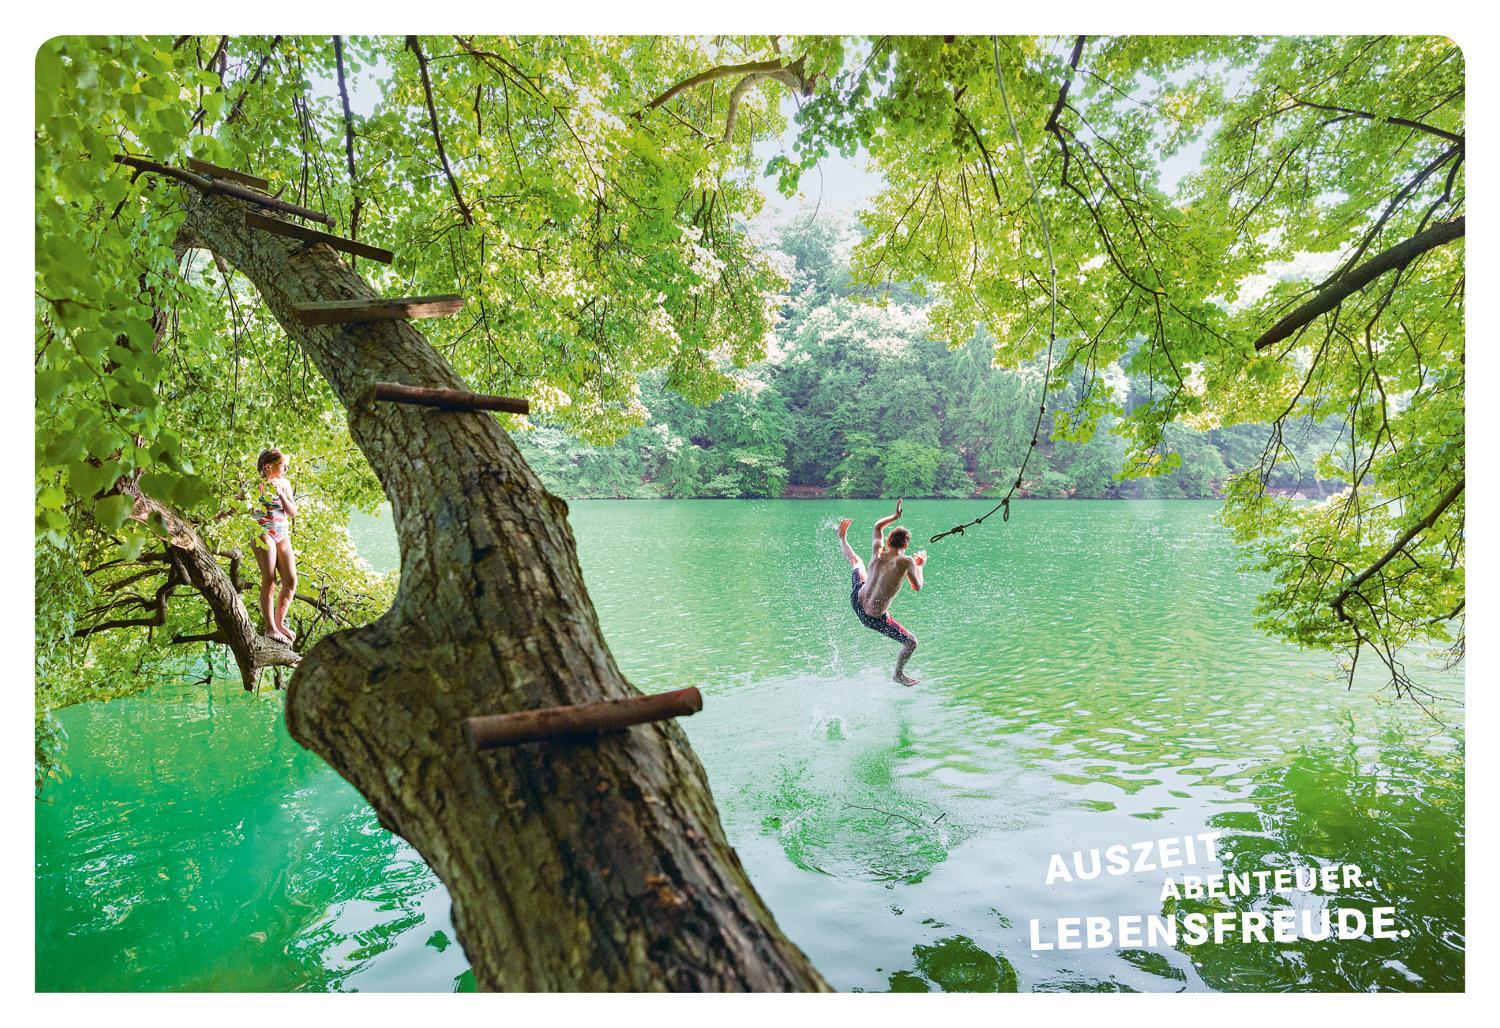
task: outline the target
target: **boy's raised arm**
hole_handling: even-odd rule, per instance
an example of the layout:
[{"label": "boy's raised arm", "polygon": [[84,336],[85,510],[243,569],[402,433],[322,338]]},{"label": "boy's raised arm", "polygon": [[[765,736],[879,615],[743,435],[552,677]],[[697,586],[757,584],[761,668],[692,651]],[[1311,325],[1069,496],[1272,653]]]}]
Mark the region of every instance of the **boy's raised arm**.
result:
[{"label": "boy's raised arm", "polygon": [[901,517],[903,500],[898,498],[896,508],[893,514],[877,520],[874,524],[873,529],[872,541],[878,554],[880,548],[884,541],[884,529],[889,525]]}]

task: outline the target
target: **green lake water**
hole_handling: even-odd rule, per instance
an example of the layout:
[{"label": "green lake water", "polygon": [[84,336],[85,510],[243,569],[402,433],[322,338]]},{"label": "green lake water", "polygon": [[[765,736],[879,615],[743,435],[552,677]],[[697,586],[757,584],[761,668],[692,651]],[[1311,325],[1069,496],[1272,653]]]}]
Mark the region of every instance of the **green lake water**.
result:
[{"label": "green lake water", "polygon": [[[920,638],[911,690],[889,681],[896,644],[858,625],[849,607],[849,573],[833,535],[838,515],[853,516],[856,550],[867,550],[870,523],[890,505],[864,501],[596,501],[571,504],[582,564],[606,634],[625,673],[646,692],[698,685],[706,708],[682,723],[706,768],[728,835],[782,926],[837,988],[877,991],[1461,990],[1465,973],[1462,672],[1420,671],[1420,681],[1451,697],[1437,723],[1364,677],[1348,691],[1329,657],[1270,641],[1251,625],[1259,579],[1239,572],[1211,502],[1022,502],[1011,517],[932,546],[925,590],[900,595],[893,612]],[[358,793],[285,734],[280,694],[245,695],[235,683],[168,682],[132,698],[64,710],[66,780],[48,787],[37,805],[37,987],[42,990],[448,990],[472,985],[451,927],[446,892],[409,847],[380,828]],[[1375,883],[1344,894],[1230,900],[1229,908],[1393,905],[1406,938],[1032,952],[1029,918],[1162,913],[1161,871],[1044,885],[1050,854],[1208,831],[1221,830],[1227,871],[1353,862]],[[970,501],[912,501],[904,521],[920,540],[986,508]],[[358,518],[350,530],[376,568],[398,563],[388,518]]]}]

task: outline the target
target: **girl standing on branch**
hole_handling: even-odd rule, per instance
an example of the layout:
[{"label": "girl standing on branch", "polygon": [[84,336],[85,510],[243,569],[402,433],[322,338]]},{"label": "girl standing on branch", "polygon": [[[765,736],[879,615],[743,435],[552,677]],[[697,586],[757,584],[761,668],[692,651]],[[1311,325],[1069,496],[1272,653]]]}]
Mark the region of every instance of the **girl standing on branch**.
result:
[{"label": "girl standing on branch", "polygon": [[[267,636],[290,646],[295,635],[284,622],[297,585],[296,558],[290,540],[290,521],[296,517],[296,507],[292,488],[286,478],[288,459],[279,449],[271,448],[260,453],[257,464],[261,480],[258,501],[263,509],[255,518],[261,529],[252,546],[261,575],[260,608]],[[280,592],[273,598],[278,572],[280,577]]]}]

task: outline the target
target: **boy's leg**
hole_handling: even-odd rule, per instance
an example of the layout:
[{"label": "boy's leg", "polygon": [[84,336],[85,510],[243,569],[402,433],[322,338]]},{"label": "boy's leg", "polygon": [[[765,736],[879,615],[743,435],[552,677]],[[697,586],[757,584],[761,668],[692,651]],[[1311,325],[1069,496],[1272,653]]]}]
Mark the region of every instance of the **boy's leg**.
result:
[{"label": "boy's leg", "polygon": [[838,538],[844,555],[852,567],[863,568],[862,561],[847,542],[847,532],[853,518],[845,518],[840,521],[838,528]]},{"label": "boy's leg", "polygon": [[909,686],[918,684],[918,680],[912,678],[906,675],[904,670],[908,661],[915,651],[918,644],[917,638],[908,630],[898,624],[897,625],[901,632],[902,651],[898,657],[895,668],[894,680],[901,684]]}]

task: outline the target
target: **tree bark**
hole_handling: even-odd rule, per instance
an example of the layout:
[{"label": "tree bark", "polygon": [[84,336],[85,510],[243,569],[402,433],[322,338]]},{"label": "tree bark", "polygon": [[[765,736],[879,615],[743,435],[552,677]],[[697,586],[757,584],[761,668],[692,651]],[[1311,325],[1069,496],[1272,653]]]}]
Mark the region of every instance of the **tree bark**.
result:
[{"label": "tree bark", "polygon": [[289,336],[311,357],[348,410],[350,430],[391,500],[401,552],[401,578],[393,609],[369,626],[331,634],[305,654],[289,688],[286,717],[292,737],[322,756],[365,795],[386,827],[410,841],[451,891],[456,930],[481,988],[519,990],[821,990],[827,987],[801,951],[782,935],[725,838],[702,768],[675,722],[656,722],[576,744],[542,743],[476,754],[465,742],[460,728],[467,717],[634,696],[605,644],[579,568],[563,502],[547,493],[494,416],[373,402],[373,384],[382,380],[461,390],[465,385],[418,331],[405,321],[308,327],[293,315],[299,302],[376,299],[373,290],[330,249],[247,228],[245,203],[187,190],[187,230],[252,281]]}]

